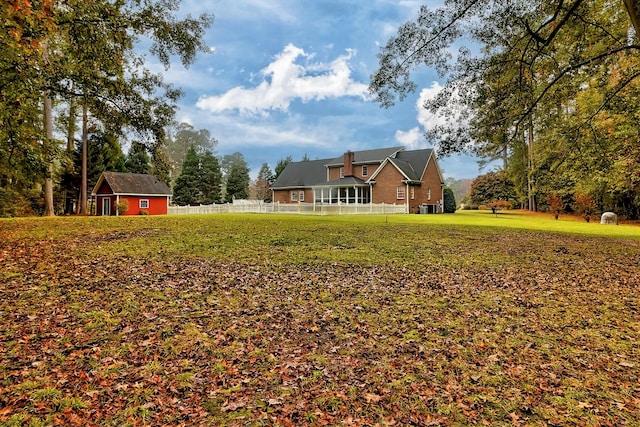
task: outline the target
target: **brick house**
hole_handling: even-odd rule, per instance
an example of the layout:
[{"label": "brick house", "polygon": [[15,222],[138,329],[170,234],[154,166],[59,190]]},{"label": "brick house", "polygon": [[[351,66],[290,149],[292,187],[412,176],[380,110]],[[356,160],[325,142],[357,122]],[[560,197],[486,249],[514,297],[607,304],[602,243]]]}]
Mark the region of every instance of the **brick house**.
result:
[{"label": "brick house", "polygon": [[96,201],[96,215],[101,216],[117,215],[116,207],[120,203],[126,202],[128,208],[122,215],[139,215],[143,213],[151,215],[162,215],[167,214],[171,191],[168,186],[153,175],[143,174],[112,172],[102,172],[92,192],[92,196]]},{"label": "brick house", "polygon": [[444,180],[433,149],[428,149],[405,151],[404,146],[352,152],[348,151],[338,158],[296,162],[290,163],[272,185],[273,201],[283,203],[344,204],[366,204],[371,203],[404,204],[408,213],[441,213],[443,205],[443,192]]}]

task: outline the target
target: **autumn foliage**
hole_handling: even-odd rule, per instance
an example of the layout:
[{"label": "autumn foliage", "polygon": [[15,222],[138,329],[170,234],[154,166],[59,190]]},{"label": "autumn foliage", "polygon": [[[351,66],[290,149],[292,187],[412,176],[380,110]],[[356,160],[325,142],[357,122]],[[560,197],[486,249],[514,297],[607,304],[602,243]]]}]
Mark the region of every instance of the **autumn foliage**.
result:
[{"label": "autumn foliage", "polygon": [[[640,365],[638,299],[640,244],[639,239],[607,239],[505,229],[389,223],[375,216],[367,222],[329,218],[307,219],[267,216],[68,218],[0,221],[0,374],[0,425],[129,426],[190,425],[370,426],[381,425],[633,425],[638,421]],[[486,252],[485,241],[492,241],[491,255]]]}]

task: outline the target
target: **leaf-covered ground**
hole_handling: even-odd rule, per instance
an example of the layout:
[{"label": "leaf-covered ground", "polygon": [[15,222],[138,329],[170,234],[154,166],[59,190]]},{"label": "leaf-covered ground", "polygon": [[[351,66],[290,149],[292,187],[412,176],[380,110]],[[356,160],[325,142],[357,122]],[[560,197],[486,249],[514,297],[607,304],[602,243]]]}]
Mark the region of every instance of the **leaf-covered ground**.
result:
[{"label": "leaf-covered ground", "polygon": [[101,426],[174,425],[350,425],[361,426],[546,425],[629,426],[640,425],[640,241],[490,228],[354,222],[336,219],[296,219],[248,216],[125,220],[69,219],[0,222],[0,425],[97,425]]}]

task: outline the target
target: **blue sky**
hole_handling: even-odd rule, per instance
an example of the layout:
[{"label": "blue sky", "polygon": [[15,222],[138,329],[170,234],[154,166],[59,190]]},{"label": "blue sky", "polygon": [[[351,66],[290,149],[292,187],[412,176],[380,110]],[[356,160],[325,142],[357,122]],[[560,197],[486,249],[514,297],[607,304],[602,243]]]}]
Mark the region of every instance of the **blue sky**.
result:
[{"label": "blue sky", "polygon": [[[245,156],[254,178],[264,161],[274,168],[279,159],[290,156],[299,161],[305,154],[311,159],[337,157],[346,150],[359,150],[403,145],[409,149],[432,147],[424,138],[424,130],[438,119],[419,108],[421,97],[432,95],[440,86],[433,70],[420,70],[415,76],[421,87],[413,96],[389,109],[383,109],[371,100],[367,88],[370,76],[377,68],[376,53],[401,24],[417,16],[421,1],[351,0],[183,0],[181,12],[197,15],[205,11],[216,16],[204,39],[213,53],[199,55],[195,64],[185,70],[176,62],[167,72],[158,64],[147,64],[151,68],[164,73],[166,81],[181,87],[186,95],[179,102],[178,121],[191,123],[196,129],[208,129],[218,141],[217,154],[224,155],[239,151]],[[463,155],[439,159],[446,178],[472,178],[480,174],[475,159]]]}]

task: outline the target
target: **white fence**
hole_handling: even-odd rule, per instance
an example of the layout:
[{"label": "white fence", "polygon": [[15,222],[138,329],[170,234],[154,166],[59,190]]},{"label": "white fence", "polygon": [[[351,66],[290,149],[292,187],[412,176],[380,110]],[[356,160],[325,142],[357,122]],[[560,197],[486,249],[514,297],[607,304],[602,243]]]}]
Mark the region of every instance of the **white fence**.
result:
[{"label": "white fence", "polygon": [[169,206],[168,210],[168,214],[201,214],[224,213],[277,213],[300,214],[331,215],[377,214],[402,214],[406,213],[406,205],[386,204],[323,204],[301,203],[290,204],[257,202],[255,203],[227,204],[218,204],[194,206]]}]

